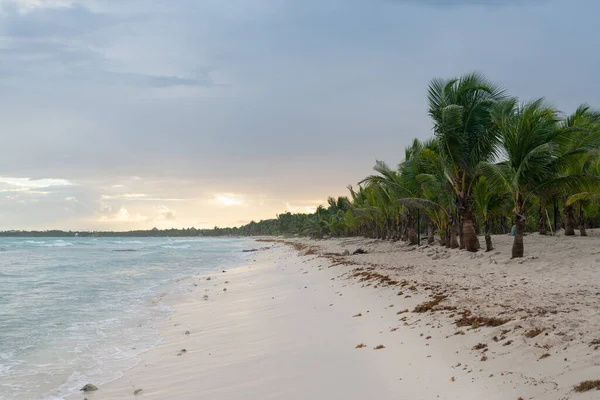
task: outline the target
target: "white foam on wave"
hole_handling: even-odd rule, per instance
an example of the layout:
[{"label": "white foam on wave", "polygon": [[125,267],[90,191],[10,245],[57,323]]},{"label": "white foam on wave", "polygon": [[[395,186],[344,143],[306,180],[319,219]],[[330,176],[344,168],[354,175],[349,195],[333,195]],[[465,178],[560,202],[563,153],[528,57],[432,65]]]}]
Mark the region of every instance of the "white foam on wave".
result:
[{"label": "white foam on wave", "polygon": [[175,249],[184,249],[191,248],[191,245],[166,245],[161,247],[164,247],[162,248]]},{"label": "white foam on wave", "polygon": [[52,243],[50,243],[40,244],[40,247],[62,247],[73,246],[74,244],[69,242],[59,241],[58,242]]}]

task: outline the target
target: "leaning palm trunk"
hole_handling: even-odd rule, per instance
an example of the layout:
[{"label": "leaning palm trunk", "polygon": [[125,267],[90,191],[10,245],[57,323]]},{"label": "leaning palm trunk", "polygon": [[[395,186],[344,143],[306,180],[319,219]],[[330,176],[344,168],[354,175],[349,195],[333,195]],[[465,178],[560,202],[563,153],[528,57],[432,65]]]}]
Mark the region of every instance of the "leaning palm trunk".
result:
[{"label": "leaning palm trunk", "polygon": [[587,236],[587,233],[585,227],[585,221],[582,207],[581,202],[578,202],[578,206],[579,212],[578,219],[580,234],[580,236]]},{"label": "leaning palm trunk", "polygon": [[518,258],[523,257],[524,253],[524,248],[523,237],[525,226],[525,215],[522,201],[520,198],[517,202],[514,213],[515,219],[516,231],[512,248],[512,258]]},{"label": "leaning palm trunk", "polygon": [[575,235],[574,226],[575,225],[574,218],[574,212],[572,204],[567,206],[565,206],[565,236],[573,236]]},{"label": "leaning palm trunk", "polygon": [[492,251],[493,249],[492,241],[490,233],[490,223],[488,219],[486,219],[484,223],[484,228],[486,247],[486,252]]}]

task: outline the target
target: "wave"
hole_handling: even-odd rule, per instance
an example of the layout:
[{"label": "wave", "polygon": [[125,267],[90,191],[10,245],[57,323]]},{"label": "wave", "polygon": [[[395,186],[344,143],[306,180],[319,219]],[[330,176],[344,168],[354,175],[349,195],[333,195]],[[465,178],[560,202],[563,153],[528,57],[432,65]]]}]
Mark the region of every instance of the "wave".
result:
[{"label": "wave", "polygon": [[50,243],[41,244],[38,246],[43,247],[62,247],[73,246],[74,244],[69,242],[59,241],[60,242]]},{"label": "wave", "polygon": [[191,248],[191,245],[166,245],[161,247],[164,247],[162,248],[175,249],[184,249]]}]

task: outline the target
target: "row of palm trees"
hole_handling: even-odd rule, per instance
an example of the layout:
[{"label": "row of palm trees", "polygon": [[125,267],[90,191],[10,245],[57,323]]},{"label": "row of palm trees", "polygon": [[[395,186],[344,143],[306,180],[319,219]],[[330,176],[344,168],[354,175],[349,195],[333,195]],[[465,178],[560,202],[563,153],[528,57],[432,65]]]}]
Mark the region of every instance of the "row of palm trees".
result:
[{"label": "row of palm trees", "polygon": [[483,233],[488,252],[493,248],[491,233],[515,226],[512,257],[524,256],[523,234],[527,228],[545,234],[552,228],[548,209],[552,207],[555,228],[560,208],[563,214],[565,235],[574,235],[576,223],[584,236],[586,221],[596,216],[600,186],[600,112],[582,104],[572,115],[564,116],[543,99],[523,103],[479,74],[471,73],[456,79],[436,79],[431,82],[428,92],[429,114],[433,122],[433,138],[424,141],[416,140],[406,149],[404,160],[395,169],[378,160],[374,173],[361,181],[357,188],[349,187],[350,197],[329,198],[328,207],[319,207],[313,216],[303,216],[303,233],[315,236],[331,235],[338,236],[360,235],[384,239],[401,240],[417,245],[420,232],[427,231],[427,243],[434,243],[436,236],[442,245],[474,252],[481,248],[477,232]]}]

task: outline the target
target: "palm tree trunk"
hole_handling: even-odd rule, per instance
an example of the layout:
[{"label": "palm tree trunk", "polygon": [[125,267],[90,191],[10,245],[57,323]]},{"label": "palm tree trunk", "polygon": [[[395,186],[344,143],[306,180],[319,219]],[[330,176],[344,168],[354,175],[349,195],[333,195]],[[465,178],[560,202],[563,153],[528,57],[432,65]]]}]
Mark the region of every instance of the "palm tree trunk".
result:
[{"label": "palm tree trunk", "polygon": [[450,236],[450,248],[454,249],[459,247],[459,244],[457,239],[458,233],[458,222],[456,217],[452,215],[451,219]]},{"label": "palm tree trunk", "polygon": [[447,246],[447,236],[445,228],[444,230],[439,231],[439,235],[440,237],[439,242],[441,246]]},{"label": "palm tree trunk", "polygon": [[554,232],[558,231],[557,230],[558,212],[558,207],[556,199],[554,199]]},{"label": "palm tree trunk", "polygon": [[459,249],[465,249],[464,234],[462,221],[459,215],[458,229],[459,245]]},{"label": "palm tree trunk", "polygon": [[486,244],[486,252],[492,251],[493,249],[492,241],[490,233],[490,224],[489,220],[486,219],[484,223],[485,240]]},{"label": "palm tree trunk", "polygon": [[544,217],[544,207],[540,204],[538,215],[538,230],[539,234],[544,235],[548,234],[547,233],[546,220]]},{"label": "palm tree trunk", "polygon": [[480,245],[473,222],[473,214],[469,208],[464,214],[462,218],[462,229],[464,238],[464,242],[466,250],[472,252],[476,252],[480,249]]},{"label": "palm tree trunk", "polygon": [[521,258],[524,254],[524,250],[523,235],[525,228],[525,215],[521,198],[519,198],[516,203],[514,215],[515,217],[516,232],[514,238],[512,249],[512,258]]},{"label": "palm tree trunk", "polygon": [[581,202],[578,202],[579,213],[578,218],[580,234],[580,236],[587,236],[587,233],[585,227],[585,222],[582,205]]},{"label": "palm tree trunk", "polygon": [[565,206],[565,236],[573,236],[575,235],[574,226],[575,225],[574,220],[574,212],[573,207],[574,206],[570,205],[569,206]]},{"label": "palm tree trunk", "polygon": [[434,243],[435,239],[434,224],[432,220],[430,218],[428,221],[428,239],[427,243],[430,245],[432,245]]},{"label": "palm tree trunk", "polygon": [[409,227],[408,230],[408,240],[410,245],[414,245],[418,244],[418,238],[416,229],[413,227]]}]

